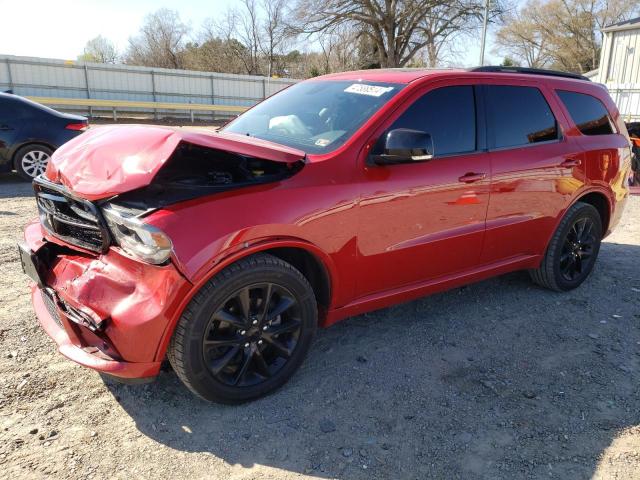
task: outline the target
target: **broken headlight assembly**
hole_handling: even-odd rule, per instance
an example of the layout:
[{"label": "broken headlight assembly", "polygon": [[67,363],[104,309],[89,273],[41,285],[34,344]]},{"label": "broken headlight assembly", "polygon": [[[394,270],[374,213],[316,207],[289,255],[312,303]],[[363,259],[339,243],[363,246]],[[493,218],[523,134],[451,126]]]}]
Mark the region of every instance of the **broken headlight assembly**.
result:
[{"label": "broken headlight assembly", "polygon": [[125,211],[121,211],[115,208],[111,205],[107,205],[102,211],[115,243],[121,247],[127,253],[143,261],[154,264],[161,264],[167,261],[171,255],[172,247],[172,243],[169,237],[159,229],[153,226],[141,222],[137,217],[128,215]]}]

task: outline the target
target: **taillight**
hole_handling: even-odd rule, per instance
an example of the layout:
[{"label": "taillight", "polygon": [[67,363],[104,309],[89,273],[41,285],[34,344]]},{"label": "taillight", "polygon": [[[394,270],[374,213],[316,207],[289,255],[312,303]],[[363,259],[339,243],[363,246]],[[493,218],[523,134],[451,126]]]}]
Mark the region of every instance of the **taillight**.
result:
[{"label": "taillight", "polygon": [[89,126],[85,123],[73,123],[66,125],[66,129],[70,130],[81,131],[85,131],[88,127]]}]

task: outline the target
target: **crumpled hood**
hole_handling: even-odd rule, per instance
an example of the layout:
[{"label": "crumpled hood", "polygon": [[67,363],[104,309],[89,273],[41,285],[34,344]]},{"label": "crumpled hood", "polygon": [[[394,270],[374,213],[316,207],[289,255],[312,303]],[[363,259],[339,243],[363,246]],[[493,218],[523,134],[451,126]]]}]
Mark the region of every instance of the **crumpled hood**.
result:
[{"label": "crumpled hood", "polygon": [[306,155],[303,151],[247,136],[228,133],[206,133],[164,127],[137,125],[119,125],[93,128],[63,145],[53,154],[45,175],[49,180],[61,183],[77,196],[90,200],[106,198],[149,185],[153,179],[181,142],[207,147],[278,162],[293,163],[303,160]]}]

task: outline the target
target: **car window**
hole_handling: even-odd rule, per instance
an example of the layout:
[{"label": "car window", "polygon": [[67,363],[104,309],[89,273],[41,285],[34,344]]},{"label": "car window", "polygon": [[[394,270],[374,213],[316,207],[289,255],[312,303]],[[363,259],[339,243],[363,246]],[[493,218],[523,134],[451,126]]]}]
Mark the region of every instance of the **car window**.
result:
[{"label": "car window", "polygon": [[254,137],[298,148],[308,153],[324,154],[334,150],[344,143],[373,115],[405,86],[393,83],[322,80],[312,80],[298,83],[278,93],[255,106],[225,127],[222,132],[230,132]]},{"label": "car window", "polygon": [[567,91],[559,90],[556,92],[567,109],[572,119],[582,134],[587,135],[606,135],[615,133],[612,121],[605,107],[600,100],[590,95]]},{"label": "car window", "polygon": [[559,138],[558,124],[548,104],[540,90],[534,87],[489,85],[486,89],[486,99],[493,142],[492,148],[502,148],[522,146],[542,142],[555,140]]},{"label": "car window", "polygon": [[[452,86],[438,88],[427,93],[413,103],[393,124],[388,131],[395,129],[403,128],[422,131],[430,134],[432,138],[435,156],[448,155],[474,151],[476,147],[476,125],[475,102],[473,86]],[[380,141],[373,153],[381,153],[382,145]]]}]

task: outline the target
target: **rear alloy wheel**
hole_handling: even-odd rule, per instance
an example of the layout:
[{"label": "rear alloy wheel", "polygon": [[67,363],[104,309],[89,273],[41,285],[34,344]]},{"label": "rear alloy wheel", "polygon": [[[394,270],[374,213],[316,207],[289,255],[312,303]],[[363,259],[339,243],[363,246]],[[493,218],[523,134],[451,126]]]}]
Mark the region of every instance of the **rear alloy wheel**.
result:
[{"label": "rear alloy wheel", "polygon": [[225,269],[200,290],[185,310],[177,326],[168,351],[168,358],[179,377],[193,392],[208,400],[226,403],[238,403],[259,397],[284,384],[300,365],[305,357],[316,329],[317,308],[313,290],[303,275],[291,265],[271,255],[260,254],[241,261]]},{"label": "rear alloy wheel", "polygon": [[565,291],[578,287],[588,276],[594,267],[600,247],[602,236],[602,223],[599,213],[592,205],[578,202],[568,210],[553,236],[550,242],[540,268],[530,271],[532,279],[540,285],[558,291]]},{"label": "rear alloy wheel", "polygon": [[18,173],[25,179],[29,181],[44,173],[47,167],[49,161],[52,154],[52,150],[45,146],[41,145],[30,145],[22,148],[16,153],[15,167]]}]

